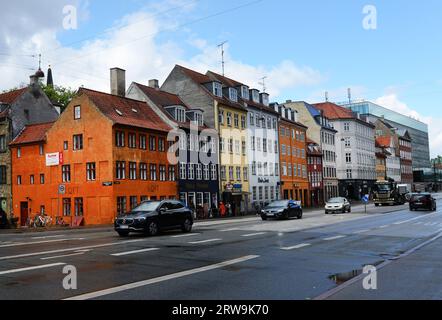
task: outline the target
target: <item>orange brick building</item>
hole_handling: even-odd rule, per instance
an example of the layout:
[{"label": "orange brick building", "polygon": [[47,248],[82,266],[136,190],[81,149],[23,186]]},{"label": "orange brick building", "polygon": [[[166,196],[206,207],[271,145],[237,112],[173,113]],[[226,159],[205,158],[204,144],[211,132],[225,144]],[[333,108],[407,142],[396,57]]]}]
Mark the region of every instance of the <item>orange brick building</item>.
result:
[{"label": "orange brick building", "polygon": [[[52,123],[27,126],[11,144],[13,173],[13,202],[14,216],[20,218],[20,225],[25,225],[27,219],[42,211],[54,218],[61,216],[66,223],[81,222],[86,225],[108,224],[112,223],[117,214],[124,213],[141,201],[147,199],[154,199],[177,198],[177,167],[169,164],[167,157],[167,134],[171,130],[146,103],[118,96],[80,88],[78,95],[69,105],[56,122]],[[60,187],[66,191],[59,192]]]},{"label": "orange brick building", "polygon": [[290,199],[300,201],[304,207],[310,206],[309,182],[307,168],[307,152],[306,133],[307,127],[300,123],[298,121],[296,112],[290,109],[287,109],[282,106],[276,106],[274,110],[278,110],[281,116],[279,127],[280,163],[281,177],[281,189],[282,199]]}]

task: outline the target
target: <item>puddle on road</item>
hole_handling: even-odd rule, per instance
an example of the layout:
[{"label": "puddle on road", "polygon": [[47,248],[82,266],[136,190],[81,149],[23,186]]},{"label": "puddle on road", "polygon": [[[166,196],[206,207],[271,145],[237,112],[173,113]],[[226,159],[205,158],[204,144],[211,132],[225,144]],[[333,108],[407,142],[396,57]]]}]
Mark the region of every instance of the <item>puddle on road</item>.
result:
[{"label": "puddle on road", "polygon": [[357,277],[362,274],[363,270],[364,267],[368,265],[374,266],[378,266],[384,262],[386,261],[384,260],[371,264],[364,265],[361,269],[353,270],[349,272],[340,273],[329,276],[329,280],[333,281],[338,286],[352,279]]}]

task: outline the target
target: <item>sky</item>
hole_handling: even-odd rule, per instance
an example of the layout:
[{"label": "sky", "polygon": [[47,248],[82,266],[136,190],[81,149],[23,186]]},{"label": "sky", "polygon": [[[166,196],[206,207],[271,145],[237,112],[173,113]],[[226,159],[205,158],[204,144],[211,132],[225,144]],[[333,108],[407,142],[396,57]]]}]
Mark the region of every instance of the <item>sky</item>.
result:
[{"label": "sky", "polygon": [[42,54],[42,69],[52,66],[55,84],[75,89],[81,86],[109,92],[109,68],[120,67],[127,70],[127,82],[137,81],[143,83],[154,78],[164,81],[175,64],[180,64],[204,73],[209,70],[221,73],[221,51],[217,44],[228,41],[225,45],[226,75],[262,90],[261,78],[266,77],[265,84],[272,101],[303,100],[312,103],[323,101],[327,91],[331,102],[347,101],[347,88],[352,88],[352,99],[366,99],[421,120],[429,125],[431,155],[442,154],[442,116],[439,105],[442,97],[442,36],[441,1],[437,0],[369,0],[179,0],[38,0],[1,1],[0,22],[0,91],[26,84],[30,75],[38,66],[38,54]]}]

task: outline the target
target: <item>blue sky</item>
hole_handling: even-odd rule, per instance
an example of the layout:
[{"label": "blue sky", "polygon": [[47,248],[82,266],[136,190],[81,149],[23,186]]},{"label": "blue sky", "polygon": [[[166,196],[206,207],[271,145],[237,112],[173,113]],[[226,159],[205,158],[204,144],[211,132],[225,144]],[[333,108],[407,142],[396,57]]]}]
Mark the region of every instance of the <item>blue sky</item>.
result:
[{"label": "blue sky", "polygon": [[[218,43],[228,40],[226,74],[257,86],[261,76],[268,76],[267,82],[274,99],[280,102],[288,99],[315,102],[322,100],[327,90],[332,101],[347,100],[346,89],[351,86],[354,98],[365,98],[416,117],[430,124],[433,153],[442,153],[442,129],[438,129],[439,115],[439,102],[442,94],[441,57],[442,1],[426,0],[422,2],[407,0],[376,1],[372,0],[313,0],[305,1],[283,0],[222,0],[157,0],[153,1],[131,0],[122,1],[86,0],[74,0],[81,3],[79,29],[67,31],[57,27],[52,39],[45,34],[47,40],[34,49],[47,52],[43,62],[55,64],[54,72],[61,84],[75,87],[80,84],[101,89],[107,88],[108,68],[118,65],[128,69],[129,81],[143,81],[155,77],[163,80],[175,63],[182,63],[202,71],[209,69],[220,71]],[[377,10],[377,30],[365,30],[361,24],[365,16],[362,11],[365,5],[374,5]],[[111,27],[128,25],[146,17],[155,21],[134,26],[123,35],[114,33],[102,34]],[[98,55],[87,55],[91,48],[113,53],[107,58],[103,52]],[[51,51],[54,43],[63,47],[58,53]],[[127,52],[138,51],[141,55],[128,57]],[[71,61],[59,64],[64,58],[72,56]],[[174,29],[167,28],[174,24],[181,27]],[[41,0],[50,4],[55,0]],[[88,42],[79,40],[90,37]],[[72,79],[64,77],[69,73]],[[115,45],[123,45],[115,50]],[[126,40],[133,43],[125,45]]]}]

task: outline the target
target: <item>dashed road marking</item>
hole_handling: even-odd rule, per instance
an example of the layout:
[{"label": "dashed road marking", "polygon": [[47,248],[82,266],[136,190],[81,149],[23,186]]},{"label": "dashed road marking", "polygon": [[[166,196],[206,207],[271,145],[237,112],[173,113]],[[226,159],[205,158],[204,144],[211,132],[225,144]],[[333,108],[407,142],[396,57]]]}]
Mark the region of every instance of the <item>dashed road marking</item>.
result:
[{"label": "dashed road marking", "polygon": [[171,238],[176,238],[191,237],[200,235],[200,233],[192,233],[190,234],[179,235],[171,236]]},{"label": "dashed road marking", "polygon": [[260,233],[255,233],[242,235],[242,237],[250,237],[262,235],[267,234],[266,232],[258,232]]},{"label": "dashed road marking", "polygon": [[189,244],[201,244],[213,242],[222,241],[222,239],[209,239],[207,240],[197,241],[193,242],[189,242]]},{"label": "dashed road marking", "polygon": [[59,266],[66,265],[66,263],[55,263],[53,264],[42,265],[38,266],[30,267],[15,269],[8,270],[4,271],[0,271],[0,275],[4,275],[9,274],[23,272],[27,271],[31,271],[41,269],[54,267]]},{"label": "dashed road marking", "polygon": [[365,230],[360,230],[353,233],[355,234],[360,234],[365,233],[371,231],[370,229],[363,229]]},{"label": "dashed road marking", "polygon": [[129,255],[142,253],[156,251],[160,249],[158,248],[147,248],[145,249],[135,250],[133,251],[123,252],[112,254],[110,255],[116,257],[117,257]]},{"label": "dashed road marking", "polygon": [[341,239],[347,237],[343,235],[339,235],[341,236],[336,236],[322,239],[325,241],[331,241]]},{"label": "dashed road marking", "polygon": [[79,250],[79,251],[72,254],[62,255],[50,257],[40,258],[42,260],[49,260],[62,258],[83,255],[86,253],[92,251],[90,250]]},{"label": "dashed road marking", "polygon": [[299,244],[294,246],[286,247],[279,248],[282,250],[288,251],[291,250],[299,249],[310,246],[312,245],[308,243],[302,243],[304,244]]}]

